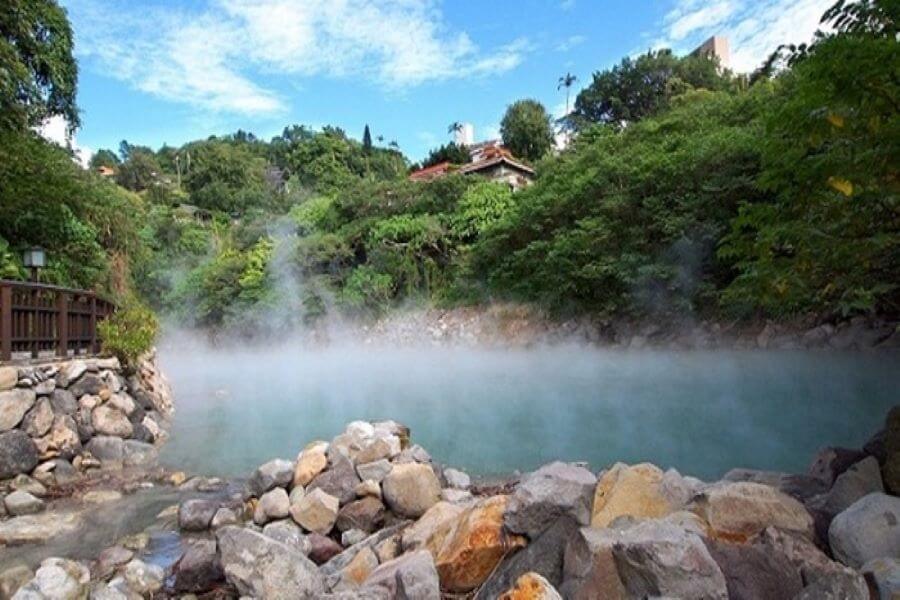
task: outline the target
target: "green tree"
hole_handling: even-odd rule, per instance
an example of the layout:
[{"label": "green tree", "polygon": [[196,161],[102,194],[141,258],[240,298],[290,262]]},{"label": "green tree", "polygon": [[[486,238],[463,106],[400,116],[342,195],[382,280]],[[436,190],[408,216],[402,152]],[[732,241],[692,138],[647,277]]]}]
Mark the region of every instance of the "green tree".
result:
[{"label": "green tree", "polygon": [[581,126],[593,123],[610,123],[618,125],[633,122],[656,114],[668,108],[673,97],[691,89],[726,90],[733,86],[729,72],[721,72],[716,61],[707,57],[691,55],[680,58],[675,56],[670,49],[650,51],[634,59],[627,57],[611,69],[594,73],[592,83],[580,92],[576,98],[572,120]]},{"label": "green tree", "polygon": [[71,131],[80,124],[76,104],[77,66],[73,54],[73,33],[65,11],[55,0],[5,0],[0,11],[0,128],[22,130],[39,125],[49,117],[60,116],[65,118]]},{"label": "green tree", "polygon": [[118,184],[132,191],[142,191],[153,185],[160,175],[161,168],[153,152],[148,149],[130,147],[125,159],[117,166],[116,180]]},{"label": "green tree", "polygon": [[568,72],[567,71],[566,75],[559,77],[557,91],[565,87],[566,93],[566,101],[564,118],[568,116],[569,113],[570,97],[571,88],[577,80],[576,76]]},{"label": "green tree", "polygon": [[366,123],[363,136],[363,152],[366,154],[370,154],[372,151],[372,139],[370,131],[368,124]]},{"label": "green tree", "polygon": [[464,164],[470,162],[470,154],[468,149],[464,146],[458,145],[453,141],[430,151],[428,157],[422,162],[422,167],[425,168],[445,162],[457,165]]},{"label": "green tree", "polygon": [[118,156],[112,151],[108,149],[100,149],[92,156],[89,164],[90,168],[95,170],[101,167],[117,168],[120,163]]},{"label": "green tree", "polygon": [[537,161],[549,152],[553,145],[553,132],[550,116],[543,105],[535,100],[528,99],[518,101],[509,106],[501,122],[501,135],[505,146],[515,155],[530,161]]}]

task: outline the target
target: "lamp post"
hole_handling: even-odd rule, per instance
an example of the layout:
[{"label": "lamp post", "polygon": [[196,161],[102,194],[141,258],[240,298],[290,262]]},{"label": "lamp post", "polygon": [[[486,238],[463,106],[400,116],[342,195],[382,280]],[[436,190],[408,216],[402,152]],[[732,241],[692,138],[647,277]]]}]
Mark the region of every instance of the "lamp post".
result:
[{"label": "lamp post", "polygon": [[32,281],[37,282],[39,281],[39,269],[46,267],[46,257],[45,250],[41,247],[35,246],[26,250],[23,254],[23,262],[24,266],[30,269]]}]

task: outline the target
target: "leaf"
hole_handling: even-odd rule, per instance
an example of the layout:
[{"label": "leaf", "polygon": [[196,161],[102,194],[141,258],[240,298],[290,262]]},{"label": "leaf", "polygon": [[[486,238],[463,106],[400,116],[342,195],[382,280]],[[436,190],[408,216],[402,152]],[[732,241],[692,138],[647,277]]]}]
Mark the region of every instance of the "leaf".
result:
[{"label": "leaf", "polygon": [[852,196],[854,189],[851,181],[838,177],[830,176],[827,181],[829,186],[848,197]]}]

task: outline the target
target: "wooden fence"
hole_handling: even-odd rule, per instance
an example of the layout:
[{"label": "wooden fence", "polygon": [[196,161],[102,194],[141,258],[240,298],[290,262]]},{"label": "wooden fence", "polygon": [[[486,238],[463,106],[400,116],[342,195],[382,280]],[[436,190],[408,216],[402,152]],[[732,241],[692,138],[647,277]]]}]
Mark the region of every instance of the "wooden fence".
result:
[{"label": "wooden fence", "polygon": [[0,361],[11,361],[14,354],[27,353],[36,358],[42,353],[52,352],[58,356],[68,356],[70,352],[76,354],[95,354],[100,351],[96,325],[115,310],[115,305],[98,297],[93,292],[41,284],[4,280],[0,280]]}]

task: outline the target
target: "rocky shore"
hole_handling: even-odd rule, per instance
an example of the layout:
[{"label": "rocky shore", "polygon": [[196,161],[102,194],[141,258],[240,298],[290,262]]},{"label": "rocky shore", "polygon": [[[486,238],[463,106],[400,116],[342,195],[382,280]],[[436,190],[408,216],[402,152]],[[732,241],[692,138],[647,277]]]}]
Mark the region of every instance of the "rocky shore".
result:
[{"label": "rocky shore", "polygon": [[[155,487],[185,496],[159,511],[143,534],[127,536],[87,560],[64,556],[45,558],[37,565],[16,565],[0,574],[0,598],[222,598],[521,599],[588,598],[889,599],[900,594],[900,420],[900,406],[889,413],[884,428],[862,449],[822,448],[806,473],[792,474],[735,469],[718,482],[706,482],[649,464],[613,464],[595,473],[587,465],[555,462],[503,484],[484,485],[458,470],[441,465],[411,439],[411,431],[397,422],[352,422],[334,440],[307,442],[294,459],[274,459],[260,466],[243,482],[225,482],[156,471],[155,476],[124,491],[138,496]],[[162,557],[151,541],[167,531],[173,540]]]}]

